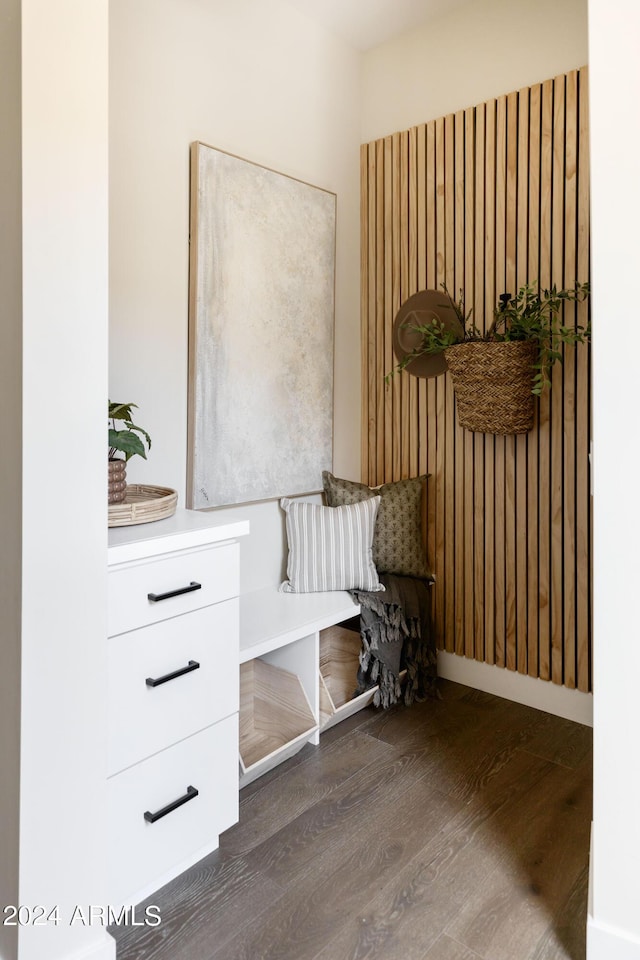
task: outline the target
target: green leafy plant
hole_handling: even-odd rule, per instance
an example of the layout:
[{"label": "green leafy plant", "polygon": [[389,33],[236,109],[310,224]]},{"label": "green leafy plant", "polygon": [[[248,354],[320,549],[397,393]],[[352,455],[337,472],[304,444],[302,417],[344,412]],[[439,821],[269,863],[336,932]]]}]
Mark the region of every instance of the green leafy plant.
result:
[{"label": "green leafy plant", "polygon": [[538,290],[534,284],[524,284],[513,298],[510,294],[502,294],[491,325],[484,335],[470,319],[472,311],[465,312],[462,291],[457,302],[450,296],[445,284],[441,285],[445,295],[460,321],[463,333],[460,338],[437,319],[426,325],[413,324],[409,328],[422,336],[421,344],[403,358],[385,378],[387,383],[395,372],[401,371],[414,359],[425,354],[437,354],[460,342],[488,342],[533,341],[537,348],[532,389],[539,396],[550,383],[550,370],[554,362],[562,360],[562,345],[588,341],[590,337],[589,327],[563,325],[561,321],[563,304],[585,300],[590,295],[589,283],[577,283],[573,289],[558,290],[555,284],[549,289]]},{"label": "green leafy plant", "polygon": [[[146,452],[143,437],[149,450],[151,446],[151,439],[148,433],[142,428],[133,423],[131,410],[138,407],[133,403],[119,403],[108,401],[108,428],[109,459],[113,459],[117,451],[124,453],[126,462],[134,455],[139,455],[146,459]],[[117,429],[115,423],[124,422],[124,428]]]},{"label": "green leafy plant", "polygon": [[501,296],[502,304],[495,310],[493,322],[484,339],[491,341],[534,341],[537,347],[537,358],[535,363],[532,392],[539,396],[550,383],[550,370],[554,363],[563,359],[561,346],[585,342],[591,338],[589,326],[564,326],[561,321],[564,303],[583,301],[590,295],[589,283],[578,284],[572,289],[558,290],[555,284],[550,288],[539,291],[531,284],[523,285],[514,298],[506,294]]}]

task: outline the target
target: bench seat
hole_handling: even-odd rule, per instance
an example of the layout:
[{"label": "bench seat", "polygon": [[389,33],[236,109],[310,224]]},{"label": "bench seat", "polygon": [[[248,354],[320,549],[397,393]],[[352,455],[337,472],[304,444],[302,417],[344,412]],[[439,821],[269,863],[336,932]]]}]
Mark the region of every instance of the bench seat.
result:
[{"label": "bench seat", "polygon": [[240,662],[243,663],[309,635],[358,615],[361,609],[347,591],[336,591],[300,594],[282,593],[276,588],[269,587],[240,595]]}]

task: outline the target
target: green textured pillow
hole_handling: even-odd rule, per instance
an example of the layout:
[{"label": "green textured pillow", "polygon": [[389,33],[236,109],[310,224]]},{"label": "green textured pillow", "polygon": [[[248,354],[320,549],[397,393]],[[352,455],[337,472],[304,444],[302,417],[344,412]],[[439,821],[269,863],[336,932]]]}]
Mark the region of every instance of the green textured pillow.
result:
[{"label": "green textured pillow", "polygon": [[423,493],[426,476],[389,483],[373,488],[361,483],[337,478],[327,471],[323,471],[323,485],[327,504],[332,507],[352,504],[379,495],[381,499],[376,522],[372,547],[373,561],[379,573],[384,572],[401,575],[421,577],[429,576],[422,533]]}]

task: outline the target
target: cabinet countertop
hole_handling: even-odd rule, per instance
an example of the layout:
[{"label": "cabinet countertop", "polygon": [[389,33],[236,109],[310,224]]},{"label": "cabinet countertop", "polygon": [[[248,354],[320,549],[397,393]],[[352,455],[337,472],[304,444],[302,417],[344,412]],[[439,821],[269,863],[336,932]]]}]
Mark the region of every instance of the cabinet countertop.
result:
[{"label": "cabinet countertop", "polygon": [[211,544],[238,538],[249,534],[249,522],[245,519],[232,519],[224,514],[189,510],[181,508],[170,518],[142,524],[110,528],[108,536],[108,564],[113,565],[150,557],[173,551]]}]

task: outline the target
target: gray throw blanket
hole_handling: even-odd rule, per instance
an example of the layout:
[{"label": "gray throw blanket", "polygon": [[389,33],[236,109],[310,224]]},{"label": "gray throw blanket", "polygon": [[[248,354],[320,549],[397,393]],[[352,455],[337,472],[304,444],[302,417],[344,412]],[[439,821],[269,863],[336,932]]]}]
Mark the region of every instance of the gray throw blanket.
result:
[{"label": "gray throw blanket", "polygon": [[374,697],[374,705],[387,708],[399,701],[402,694],[399,675],[403,669],[407,669],[404,702],[408,705],[414,702],[439,697],[436,682],[436,649],[431,627],[429,585],[427,580],[411,577],[381,574],[380,579],[386,590],[378,592],[355,590],[349,591],[361,608],[360,625],[362,645],[356,695],[375,685],[380,686]]}]

